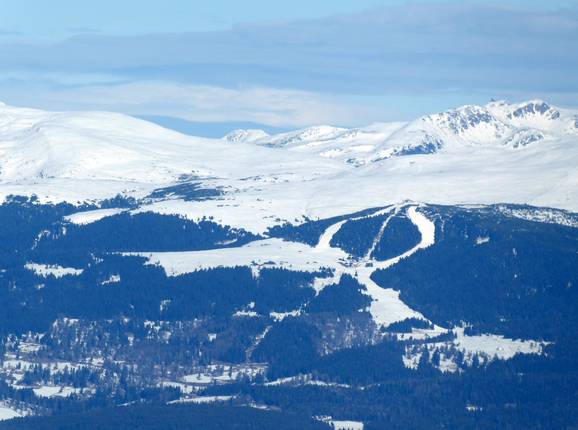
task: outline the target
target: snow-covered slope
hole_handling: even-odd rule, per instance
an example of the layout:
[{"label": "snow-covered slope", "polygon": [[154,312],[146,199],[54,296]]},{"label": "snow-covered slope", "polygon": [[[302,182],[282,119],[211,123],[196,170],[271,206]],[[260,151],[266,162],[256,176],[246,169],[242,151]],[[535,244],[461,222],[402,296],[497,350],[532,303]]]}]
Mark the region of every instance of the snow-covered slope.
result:
[{"label": "snow-covered slope", "polygon": [[234,143],[241,142],[245,143],[252,142],[269,137],[269,134],[262,130],[256,129],[238,129],[229,133],[223,137],[223,140]]},{"label": "snow-covered slope", "polygon": [[516,104],[493,102],[484,106],[467,106],[404,123],[383,123],[355,129],[320,126],[272,136],[258,130],[238,130],[221,139],[208,139],[186,136],[128,116],[103,112],[55,113],[0,105],[0,196],[36,194],[41,201],[82,201],[104,199],[121,193],[143,199],[156,189],[192,183],[205,189],[220,189],[218,195],[200,200],[184,201],[174,194],[141,200],[139,210],[182,214],[191,218],[211,217],[222,223],[260,233],[284,221],[297,222],[305,218],[327,217],[402,201],[407,199],[446,204],[486,203],[523,203],[574,210],[578,208],[578,112],[554,108],[541,100]]}]

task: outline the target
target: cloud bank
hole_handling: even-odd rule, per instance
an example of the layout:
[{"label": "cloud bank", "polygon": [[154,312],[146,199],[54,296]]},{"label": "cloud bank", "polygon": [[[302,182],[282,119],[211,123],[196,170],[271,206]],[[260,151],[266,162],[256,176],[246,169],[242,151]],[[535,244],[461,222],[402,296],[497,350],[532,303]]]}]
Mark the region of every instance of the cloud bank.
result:
[{"label": "cloud bank", "polygon": [[115,110],[135,114],[167,115],[195,121],[251,121],[277,126],[301,126],[318,123],[353,124],[410,116],[462,102],[477,102],[490,97],[532,98],[543,97],[562,104],[576,105],[578,53],[578,7],[555,10],[531,9],[519,4],[464,2],[411,2],[401,5],[378,8],[359,14],[263,25],[241,25],[227,31],[114,37],[101,34],[83,35],[47,46],[0,43],[0,97],[11,103],[23,103],[61,109],[91,108]]}]

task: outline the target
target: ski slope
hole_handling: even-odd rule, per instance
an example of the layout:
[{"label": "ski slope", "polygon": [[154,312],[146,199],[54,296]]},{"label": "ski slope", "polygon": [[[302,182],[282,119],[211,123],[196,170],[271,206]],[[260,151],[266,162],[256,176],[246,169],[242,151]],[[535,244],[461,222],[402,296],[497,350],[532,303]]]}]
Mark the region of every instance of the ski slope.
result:
[{"label": "ski slope", "polygon": [[[168,276],[176,276],[204,269],[245,266],[250,267],[256,277],[264,267],[274,267],[309,272],[317,272],[324,269],[331,269],[333,276],[316,278],[312,286],[317,294],[326,286],[339,282],[342,275],[347,274],[355,278],[365,289],[364,293],[372,299],[367,309],[376,327],[383,328],[410,318],[431,322],[426,316],[413,309],[401,300],[399,291],[389,288],[381,288],[371,277],[377,270],[385,270],[435,244],[435,224],[423,214],[415,204],[402,204],[388,207],[363,216],[353,217],[349,220],[359,220],[384,215],[388,215],[373,241],[373,245],[363,258],[356,258],[341,249],[331,246],[332,238],[348,220],[337,221],[325,230],[316,246],[277,239],[259,240],[240,247],[202,251],[179,252],[133,253],[127,255],[138,255],[148,258],[148,264],[160,265]],[[506,360],[518,354],[541,354],[546,343],[532,340],[514,340],[499,335],[487,334],[472,336],[465,335],[463,327],[453,328],[456,338],[450,341],[426,344],[432,350],[454,347],[469,355],[470,359],[475,355],[480,355],[489,360],[497,359]],[[388,260],[378,261],[370,257],[392,218],[403,213],[417,228],[421,237],[417,245]],[[411,333],[398,334],[398,340],[419,339],[426,340],[448,332],[452,329],[435,325],[428,329],[415,329]],[[415,369],[423,352],[419,349],[415,351],[408,350],[404,359],[405,366]],[[289,316],[295,317],[302,314],[302,309],[283,314],[271,313],[271,317],[278,321]],[[442,361],[442,371],[455,372],[457,368],[452,358]],[[258,317],[255,312],[240,309],[233,316]]]},{"label": "ski slope", "polygon": [[[168,276],[176,276],[204,269],[245,266],[250,267],[257,277],[262,268],[280,268],[314,273],[326,269],[332,270],[334,276],[317,278],[313,286],[318,294],[327,285],[338,282],[342,274],[348,274],[357,279],[366,289],[366,294],[373,299],[368,310],[377,325],[385,327],[395,322],[411,318],[427,320],[424,316],[410,308],[400,300],[398,291],[381,288],[370,277],[377,270],[382,270],[397,264],[401,259],[410,257],[419,250],[433,245],[435,238],[435,224],[419,212],[416,205],[402,206],[395,205],[385,208],[365,216],[349,218],[355,220],[389,214],[366,257],[358,259],[339,248],[331,246],[331,240],[347,220],[337,222],[328,227],[322,235],[317,245],[313,247],[306,244],[273,238],[255,241],[240,247],[199,251],[176,252],[130,253],[124,255],[136,255],[146,257],[149,264],[160,265]],[[409,218],[417,227],[421,235],[421,240],[416,246],[395,257],[385,261],[378,261],[369,257],[377,244],[382,233],[391,218],[402,211],[406,213]]]}]

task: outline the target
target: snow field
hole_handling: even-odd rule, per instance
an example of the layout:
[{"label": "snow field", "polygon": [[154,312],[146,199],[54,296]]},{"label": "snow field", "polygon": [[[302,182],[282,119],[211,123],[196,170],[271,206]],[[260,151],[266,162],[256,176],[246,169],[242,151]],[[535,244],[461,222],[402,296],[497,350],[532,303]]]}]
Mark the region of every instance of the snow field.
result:
[{"label": "snow field", "polygon": [[56,265],[51,265],[32,263],[27,263],[24,267],[29,270],[34,272],[37,275],[43,277],[54,276],[52,277],[60,278],[64,276],[77,276],[83,273],[83,269],[79,269],[63,267]]}]

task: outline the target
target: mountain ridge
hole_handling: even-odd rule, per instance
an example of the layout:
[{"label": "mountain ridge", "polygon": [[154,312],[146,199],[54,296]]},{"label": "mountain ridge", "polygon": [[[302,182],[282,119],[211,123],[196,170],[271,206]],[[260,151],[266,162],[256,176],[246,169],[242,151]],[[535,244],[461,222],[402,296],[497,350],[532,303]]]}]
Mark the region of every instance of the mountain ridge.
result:
[{"label": "mountain ridge", "polygon": [[[578,213],[553,207],[577,207],[577,154],[571,114],[534,101],[522,106],[465,107],[404,123],[380,124],[358,129],[318,127],[270,137],[256,131],[232,133],[227,140],[189,137],[112,113],[47,113],[6,108],[0,123],[0,192],[5,201],[0,206],[0,300],[0,418],[98,409],[109,406],[218,403],[291,412],[333,424],[359,428],[409,427],[416,410],[430,410],[427,425],[412,428],[431,428],[431,418],[460,429],[469,417],[485,417],[494,429],[497,415],[509,422],[557,417],[570,423],[572,413],[550,414],[552,405],[575,405],[577,303]],[[271,146],[258,143],[260,139],[272,139]]]},{"label": "mountain ridge", "polygon": [[[468,105],[404,123],[381,123],[355,129],[321,126],[271,136],[257,130],[238,130],[220,140],[187,136],[138,119],[119,114],[100,112],[52,112],[4,106],[0,109],[0,198],[10,195],[36,195],[41,202],[95,202],[120,195],[143,201],[140,210],[179,215],[192,219],[211,217],[217,222],[261,234],[272,226],[307,218],[326,218],[408,199],[438,204],[462,204],[523,203],[578,211],[578,175],[575,168],[578,163],[578,112],[556,108],[539,99],[521,103],[493,102],[483,106]],[[181,194],[155,190],[182,190],[187,187],[220,190],[201,200],[182,199]]]}]

